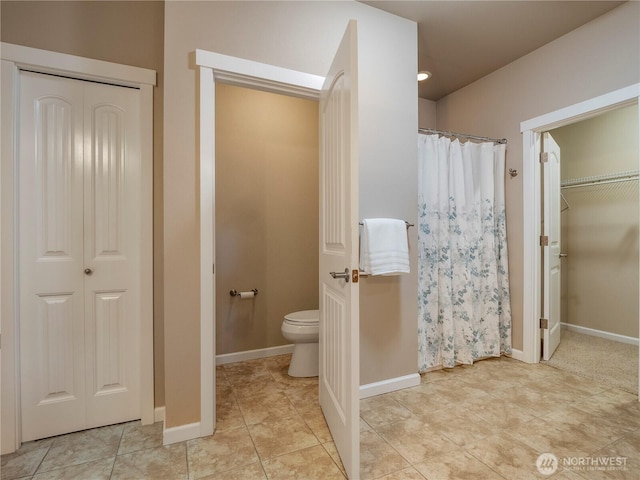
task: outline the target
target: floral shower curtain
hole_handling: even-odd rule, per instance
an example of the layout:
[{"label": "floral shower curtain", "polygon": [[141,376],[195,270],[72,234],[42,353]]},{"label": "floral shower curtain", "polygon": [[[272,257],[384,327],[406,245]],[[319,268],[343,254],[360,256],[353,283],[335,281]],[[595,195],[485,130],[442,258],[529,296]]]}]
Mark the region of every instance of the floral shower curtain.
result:
[{"label": "floral shower curtain", "polygon": [[458,364],[470,364],[479,359],[511,353],[511,314],[508,275],[504,190],[505,145],[501,144],[452,141],[444,136],[418,134],[419,166],[419,303],[418,307],[419,347],[419,368],[421,372],[435,366],[452,367]]}]

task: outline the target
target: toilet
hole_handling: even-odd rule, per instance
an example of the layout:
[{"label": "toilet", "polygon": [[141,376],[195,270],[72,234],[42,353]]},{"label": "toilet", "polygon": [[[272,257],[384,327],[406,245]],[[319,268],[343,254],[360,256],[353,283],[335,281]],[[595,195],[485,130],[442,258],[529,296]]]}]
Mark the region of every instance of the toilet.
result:
[{"label": "toilet", "polygon": [[318,376],[319,372],[319,310],[306,310],[290,313],[284,316],[284,320],[281,327],[281,331],[284,338],[293,343],[294,347],[289,367],[288,374],[293,377],[311,377]]}]

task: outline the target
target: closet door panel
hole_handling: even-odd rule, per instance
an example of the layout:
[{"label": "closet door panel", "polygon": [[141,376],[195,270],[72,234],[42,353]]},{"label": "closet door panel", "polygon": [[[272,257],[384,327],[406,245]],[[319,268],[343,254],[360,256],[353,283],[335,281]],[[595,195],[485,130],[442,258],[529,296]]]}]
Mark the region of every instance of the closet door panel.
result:
[{"label": "closet door panel", "polygon": [[83,427],[84,418],[76,414],[84,409],[84,370],[83,273],[82,204],[83,200],[82,165],[83,121],[82,92],[63,78],[23,72],[21,76],[20,111],[19,210],[19,253],[21,385],[21,399],[23,426],[23,441],[73,431]]},{"label": "closet door panel", "polygon": [[91,270],[85,277],[85,302],[87,341],[87,426],[96,426],[140,418],[140,311],[139,294],[140,218],[138,205],[140,201],[139,95],[137,90],[98,84],[86,84],[84,97],[85,105],[84,123],[85,167],[84,173],[85,211],[84,221],[85,267]]}]

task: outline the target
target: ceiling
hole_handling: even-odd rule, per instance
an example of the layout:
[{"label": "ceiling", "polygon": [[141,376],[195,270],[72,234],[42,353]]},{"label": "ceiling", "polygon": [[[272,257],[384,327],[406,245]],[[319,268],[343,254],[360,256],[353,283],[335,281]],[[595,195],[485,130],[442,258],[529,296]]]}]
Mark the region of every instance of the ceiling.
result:
[{"label": "ceiling", "polygon": [[552,41],[616,7],[625,2],[621,1],[564,1],[556,0],[532,1],[430,1],[361,1],[372,6],[418,23],[418,70],[429,70],[433,76],[419,85],[419,97],[435,101],[465,86]]}]

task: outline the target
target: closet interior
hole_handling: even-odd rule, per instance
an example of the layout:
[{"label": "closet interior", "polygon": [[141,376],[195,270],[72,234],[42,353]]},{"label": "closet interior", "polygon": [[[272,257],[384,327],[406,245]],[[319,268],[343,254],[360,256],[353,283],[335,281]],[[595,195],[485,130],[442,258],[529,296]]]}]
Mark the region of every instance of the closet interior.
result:
[{"label": "closet interior", "polygon": [[[606,339],[609,350],[623,348],[622,344],[635,347],[628,356],[629,369],[634,372],[637,392],[639,309],[639,255],[638,234],[639,230],[638,163],[638,106],[634,104],[607,112],[596,117],[556,129],[551,132],[561,149],[561,318],[563,330],[561,345],[587,334],[584,340],[595,345],[596,339]],[[586,355],[592,360],[598,348],[590,346]],[[612,358],[609,353],[603,352],[603,358]],[[610,363],[610,360],[603,360],[595,363]],[[619,360],[618,368],[627,360]],[[580,364],[584,360],[574,359]]]}]

